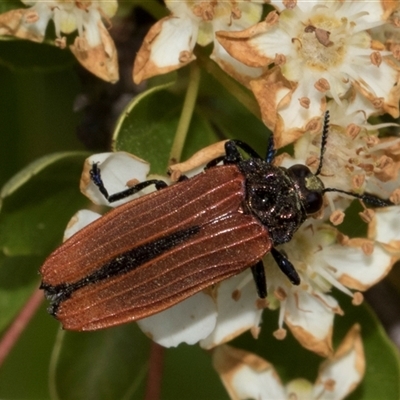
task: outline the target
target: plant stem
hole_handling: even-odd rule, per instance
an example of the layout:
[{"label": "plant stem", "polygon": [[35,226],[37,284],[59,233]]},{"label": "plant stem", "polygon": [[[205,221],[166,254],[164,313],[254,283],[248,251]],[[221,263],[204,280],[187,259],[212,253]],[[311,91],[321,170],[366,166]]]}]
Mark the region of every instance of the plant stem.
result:
[{"label": "plant stem", "polygon": [[152,342],[150,352],[149,367],[147,379],[147,383],[145,395],[145,400],[159,400],[161,397],[161,390],[163,367],[164,355],[165,349],[161,346],[154,342]]},{"label": "plant stem", "polygon": [[183,148],[194,110],[198,93],[200,80],[200,68],[194,61],[191,65],[188,88],[187,89],[182,110],[170,155],[170,162],[173,163],[179,162],[180,160]]},{"label": "plant stem", "polygon": [[9,354],[23,332],[34,315],[42,302],[44,298],[42,290],[35,290],[22,309],[10,326],[6,331],[3,336],[0,343],[0,365],[2,365],[8,355]]},{"label": "plant stem", "polygon": [[49,369],[48,382],[49,386],[50,398],[53,400],[59,400],[60,398],[57,389],[57,378],[56,373],[57,367],[59,360],[60,354],[66,331],[60,329],[57,334],[50,360]]}]

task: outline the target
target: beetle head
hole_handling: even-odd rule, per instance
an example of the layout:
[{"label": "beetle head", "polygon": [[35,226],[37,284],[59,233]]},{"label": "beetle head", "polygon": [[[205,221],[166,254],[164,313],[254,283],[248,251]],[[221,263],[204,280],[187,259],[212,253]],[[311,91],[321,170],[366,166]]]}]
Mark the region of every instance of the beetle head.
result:
[{"label": "beetle head", "polygon": [[323,204],[323,200],[324,186],[322,181],[314,174],[310,170],[307,166],[300,164],[296,164],[289,168],[288,172],[297,190],[301,202],[307,214],[308,215],[313,214],[319,211]]}]

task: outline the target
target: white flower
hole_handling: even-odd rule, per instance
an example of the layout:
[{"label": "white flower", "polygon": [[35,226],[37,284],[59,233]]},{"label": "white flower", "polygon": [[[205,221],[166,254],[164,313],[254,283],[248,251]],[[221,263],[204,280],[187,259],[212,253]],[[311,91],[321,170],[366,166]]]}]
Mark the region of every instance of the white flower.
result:
[{"label": "white flower", "polygon": [[[372,125],[367,122],[368,108],[364,97],[356,93],[352,100],[342,100],[340,105],[331,100],[327,105],[330,115],[329,132],[323,158],[323,165],[321,173],[326,187],[339,189],[360,194],[366,191],[387,200],[395,189],[399,178],[399,163],[397,155],[400,147],[400,139],[396,137],[388,137],[382,140],[378,136],[378,129],[396,124],[388,124]],[[312,170],[316,170],[320,161],[321,141],[321,123],[315,125],[318,134],[308,131],[294,144],[295,154],[295,161],[285,157],[281,164],[286,167],[295,163],[303,163],[309,166]],[[337,209],[333,202],[339,195],[334,192],[325,195],[329,202],[331,214]],[[338,204],[339,208],[344,205]]]},{"label": "white flower", "polygon": [[334,297],[329,293],[333,287],[352,297],[355,305],[360,304],[363,298],[360,292],[352,293],[349,289],[364,291],[381,279],[389,272],[394,262],[393,258],[378,244],[366,239],[350,239],[343,235],[336,229],[327,225],[320,221],[308,220],[296,233],[291,241],[282,247],[301,277],[301,282],[299,286],[293,286],[277,267],[270,255],[266,257],[265,261],[269,295],[268,300],[271,308],[279,308],[279,328],[274,335],[281,340],[287,335],[282,325],[285,323],[300,343],[306,348],[324,356],[330,355],[332,351],[332,342],[333,322],[335,314],[344,315],[342,311]]},{"label": "white flower", "polygon": [[378,27],[372,29],[371,33],[373,38],[379,41],[384,44],[386,49],[391,52],[395,60],[399,63],[400,61],[400,7],[398,4],[397,7],[388,20],[388,23]]},{"label": "white flower", "polygon": [[[128,153],[123,152],[109,153],[102,153],[94,155],[85,160],[84,167],[81,178],[80,188],[83,194],[89,198],[94,203],[100,205],[105,205],[113,207],[119,206],[127,201],[126,199],[110,203],[105,198],[100,192],[97,187],[90,178],[90,172],[93,163],[97,163],[101,171],[101,176],[110,195],[124,190],[136,183],[146,180],[151,166],[145,161]],[[155,189],[150,187],[148,191],[144,190],[132,196],[127,200],[131,200],[151,191]]]},{"label": "white flower", "polygon": [[274,131],[278,147],[296,140],[323,111],[327,97],[333,98],[338,104],[342,105],[342,99],[350,89],[354,88],[372,103],[377,114],[387,112],[396,118],[399,114],[399,71],[388,57],[381,44],[372,40],[367,30],[385,23],[389,13],[384,2],[349,1],[322,1],[298,2],[296,7],[284,9],[279,16],[274,12],[270,13],[266,20],[241,32],[217,32],[217,37],[220,42],[231,55],[247,65],[254,67],[262,67],[274,63],[276,67],[250,84],[259,102],[265,124]]},{"label": "white flower", "polygon": [[276,399],[340,400],[344,398],[356,388],[363,378],[365,370],[365,358],[359,326],[355,325],[348,333],[333,356],[328,359],[321,365],[318,376],[314,384],[304,379],[299,378],[283,385],[273,365],[255,354],[225,345],[216,348],[213,353],[213,364],[232,400],[257,399],[263,400]]},{"label": "white flower", "polygon": [[65,0],[31,1],[22,1],[31,8],[12,10],[0,15],[0,35],[9,35],[38,42],[43,42],[47,26],[50,20],[54,21],[56,36],[55,44],[62,48],[66,47],[66,37],[62,35],[78,31],[78,35],[70,49],[81,64],[94,74],[107,81],[114,82],[118,81],[118,67],[116,50],[113,42],[103,23],[102,18],[108,19],[115,14],[118,4],[116,0],[103,1],[95,0]]},{"label": "white flower", "polygon": [[214,41],[214,49],[211,57],[224,69],[229,73],[243,78],[242,81],[260,75],[262,69],[249,68],[228,55],[215,39],[215,32],[219,30],[241,30],[259,21],[263,6],[259,3],[248,1],[244,2],[228,1],[180,1],[166,0],[166,5],[171,11],[171,15],[160,20],[152,27],[145,38],[141,48],[136,56],[133,73],[134,82],[138,83],[147,78],[175,70],[191,62],[196,58],[193,52],[196,42],[203,47]]},{"label": "white flower", "polygon": [[373,218],[369,225],[368,237],[373,240],[379,243],[386,252],[394,258],[394,262],[398,260],[400,256],[400,226],[399,222],[400,214],[400,207],[398,206],[376,210]]}]

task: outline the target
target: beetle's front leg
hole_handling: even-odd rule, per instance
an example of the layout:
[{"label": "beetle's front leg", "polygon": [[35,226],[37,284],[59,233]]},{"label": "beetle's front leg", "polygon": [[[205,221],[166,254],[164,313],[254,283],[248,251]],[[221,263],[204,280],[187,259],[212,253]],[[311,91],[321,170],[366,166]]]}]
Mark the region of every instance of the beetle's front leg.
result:
[{"label": "beetle's front leg", "polygon": [[225,164],[235,164],[241,161],[242,157],[238,149],[239,147],[248,154],[252,158],[261,159],[258,153],[250,146],[246,143],[239,140],[230,140],[225,143],[225,150],[226,154],[225,159]]},{"label": "beetle's front leg", "polygon": [[254,281],[256,285],[257,293],[259,298],[264,299],[267,297],[267,286],[266,281],[265,270],[264,265],[262,259],[255,264],[255,265],[251,267],[252,272]]},{"label": "beetle's front leg", "polygon": [[90,172],[90,176],[93,183],[97,186],[99,190],[106,199],[111,203],[125,198],[137,193],[147,187],[154,184],[157,190],[159,190],[168,186],[164,181],[160,180],[150,180],[139,183],[125,190],[109,195],[109,194],[101,178],[101,171],[97,163],[93,163]]},{"label": "beetle's front leg", "polygon": [[272,247],[271,252],[272,255],[281,271],[285,274],[293,285],[299,285],[300,283],[300,277],[297,272],[292,263],[288,260],[286,256],[277,250],[276,248]]}]

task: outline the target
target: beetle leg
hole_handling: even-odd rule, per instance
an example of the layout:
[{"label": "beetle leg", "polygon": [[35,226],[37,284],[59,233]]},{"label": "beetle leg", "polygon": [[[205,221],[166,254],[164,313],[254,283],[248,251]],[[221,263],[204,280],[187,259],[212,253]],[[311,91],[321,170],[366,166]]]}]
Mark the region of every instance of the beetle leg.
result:
[{"label": "beetle leg", "polygon": [[189,179],[186,175],[180,175],[180,176],[177,181],[178,182],[180,182],[185,181]]},{"label": "beetle leg", "polygon": [[271,252],[271,253],[280,269],[289,279],[291,283],[295,285],[299,285],[300,283],[300,278],[296,270],[291,262],[280,252],[276,249],[272,247]]},{"label": "beetle leg", "polygon": [[230,140],[225,143],[225,149],[226,155],[225,159],[227,163],[236,163],[242,160],[242,158],[237,148],[239,147],[240,148],[244,151],[252,158],[261,159],[261,158],[257,152],[250,146],[246,143],[239,140]]},{"label": "beetle leg", "polygon": [[225,152],[226,154],[223,160],[224,160],[224,164],[235,164],[242,160],[242,158],[237,148],[236,141],[232,140],[230,140],[225,143]]},{"label": "beetle leg", "polygon": [[212,160],[207,163],[204,169],[209,169],[209,168],[217,166],[218,163],[222,161],[225,161],[226,157],[227,156],[221,156]]},{"label": "beetle leg", "polygon": [[226,164],[236,164],[242,160],[242,156],[238,150],[238,147],[245,151],[251,158],[256,158],[260,159],[261,158],[256,151],[247,144],[239,140],[229,140],[225,142],[225,151],[226,155],[224,156],[218,157],[208,162],[205,168],[206,169],[213,167],[215,167],[218,163],[222,161]]},{"label": "beetle leg", "polygon": [[256,285],[257,293],[259,298],[264,299],[267,297],[267,289],[265,272],[264,265],[262,259],[255,264],[255,265],[251,267],[252,272],[254,281]]},{"label": "beetle leg", "polygon": [[90,171],[90,175],[91,179],[95,185],[99,188],[99,190],[103,195],[110,203],[123,199],[132,195],[140,191],[149,186],[154,184],[157,190],[161,189],[168,186],[164,181],[160,180],[150,180],[139,183],[125,190],[109,195],[107,191],[101,178],[101,171],[97,164],[98,163],[93,163]]}]

